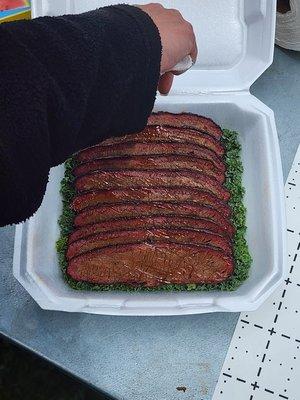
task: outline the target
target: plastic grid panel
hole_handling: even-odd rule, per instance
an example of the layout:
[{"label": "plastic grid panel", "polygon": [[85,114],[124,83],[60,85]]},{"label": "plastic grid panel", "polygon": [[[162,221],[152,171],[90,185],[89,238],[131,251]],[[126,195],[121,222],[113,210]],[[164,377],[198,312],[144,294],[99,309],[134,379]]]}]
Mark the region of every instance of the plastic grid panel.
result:
[{"label": "plastic grid panel", "polygon": [[263,400],[276,399],[299,400],[299,385],[297,379],[300,375],[300,212],[300,145],[285,186],[287,221],[288,253],[287,255],[288,261],[283,282],[268,300],[256,311],[241,314],[214,393],[213,400],[230,400],[235,399]]}]

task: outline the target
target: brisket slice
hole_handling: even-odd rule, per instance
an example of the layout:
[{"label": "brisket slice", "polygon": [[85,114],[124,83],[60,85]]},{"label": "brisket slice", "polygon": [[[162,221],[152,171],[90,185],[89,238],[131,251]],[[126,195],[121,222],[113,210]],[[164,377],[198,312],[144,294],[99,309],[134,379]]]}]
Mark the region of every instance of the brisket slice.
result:
[{"label": "brisket slice", "polygon": [[192,203],[181,203],[155,202],[151,203],[147,202],[137,202],[135,203],[120,203],[99,205],[93,208],[87,208],[75,216],[74,221],[74,225],[77,227],[99,222],[104,221],[113,220],[117,218],[124,218],[124,225],[123,229],[126,229],[126,218],[160,215],[173,215],[175,219],[179,215],[202,218],[208,219],[219,224],[230,237],[234,234],[234,229],[229,220],[216,210],[210,207],[199,205]]},{"label": "brisket slice", "polygon": [[218,210],[223,215],[227,217],[232,213],[228,204],[219,200],[216,196],[207,191],[196,189],[192,189],[188,187],[158,187],[152,188],[138,187],[140,188],[109,189],[98,190],[76,195],[72,202],[71,207],[75,212],[79,212],[88,207],[93,207],[102,203],[112,203],[144,201],[157,201],[180,202],[187,201],[210,206]]},{"label": "brisket slice", "polygon": [[145,242],[153,244],[161,241],[165,242],[169,240],[176,243],[186,243],[198,245],[209,245],[224,251],[226,254],[231,255],[232,251],[231,241],[226,237],[222,236],[203,230],[200,231],[183,229],[160,229],[154,228],[128,231],[130,230],[107,232],[101,233],[84,238],[69,244],[67,252],[67,259],[70,259],[83,253],[96,249],[108,246],[120,244],[126,244],[140,242]]},{"label": "brisket slice", "polygon": [[79,152],[76,157],[78,163],[109,157],[143,155],[163,155],[161,154],[186,155],[196,157],[211,161],[217,169],[223,172],[225,171],[225,166],[224,161],[217,156],[213,151],[205,147],[199,146],[194,144],[184,143],[164,142],[158,141],[149,143],[145,142],[133,142],[119,143],[110,146],[100,145],[90,147]]},{"label": "brisket slice", "polygon": [[134,142],[143,142],[145,141],[149,143],[153,141],[169,141],[179,143],[188,143],[203,146],[215,152],[217,156],[223,156],[224,152],[224,148],[220,142],[213,138],[208,134],[196,130],[184,128],[171,127],[167,126],[148,126],[139,133],[131,134],[119,137],[110,138],[101,143],[101,145],[113,145],[117,143]]},{"label": "brisket slice", "polygon": [[210,192],[223,201],[227,201],[230,197],[230,192],[225,188],[215,179],[201,172],[181,170],[180,171],[166,170],[138,170],[121,170],[117,171],[96,171],[84,176],[79,177],[75,181],[75,189],[80,192],[101,189],[131,188],[144,186],[145,187],[151,187],[166,186],[170,187],[175,186],[181,186],[202,189]]},{"label": "brisket slice", "polygon": [[191,113],[187,113],[175,114],[167,112],[159,112],[151,114],[148,120],[148,125],[166,125],[183,128],[191,128],[200,130],[205,132],[209,134],[213,137],[218,140],[220,139],[223,133],[220,127],[210,119],[205,117],[196,115]]},{"label": "brisket slice", "polygon": [[220,182],[223,183],[225,180],[225,173],[217,169],[211,161],[192,156],[182,155],[162,155],[142,155],[132,156],[114,157],[98,159],[80,164],[74,168],[73,173],[76,177],[84,175],[97,170],[106,171],[104,170],[127,169],[167,169],[178,170],[183,169],[190,170],[195,170],[200,172],[204,172],[208,175],[212,176]]},{"label": "brisket slice", "polygon": [[69,261],[67,269],[67,274],[77,281],[83,281],[100,284],[114,284],[121,283],[131,285],[142,285],[148,287],[156,287],[167,283],[171,284],[204,283],[217,283],[225,281],[233,272],[233,259],[221,251],[209,246],[199,246],[187,244],[181,244],[169,242],[163,243],[152,244],[146,243],[141,243],[118,245],[106,247],[88,252],[78,256]]},{"label": "brisket slice", "polygon": [[173,228],[184,228],[198,230],[205,230],[220,235],[226,236],[227,233],[224,227],[209,219],[193,217],[188,217],[180,215],[147,215],[149,216],[126,218],[119,218],[112,220],[94,223],[80,227],[72,231],[72,232],[69,236],[69,244],[84,237],[104,232],[114,231],[118,231],[126,229],[130,230],[143,229],[164,228],[168,229]]}]

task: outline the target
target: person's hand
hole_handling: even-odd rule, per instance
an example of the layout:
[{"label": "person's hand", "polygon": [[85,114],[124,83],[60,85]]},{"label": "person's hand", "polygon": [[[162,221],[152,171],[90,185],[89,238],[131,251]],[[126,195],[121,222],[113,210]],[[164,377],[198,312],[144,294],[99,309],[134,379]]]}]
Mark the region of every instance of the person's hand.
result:
[{"label": "person's hand", "polygon": [[190,55],[195,63],[197,56],[197,47],[192,25],[184,19],[178,10],[165,8],[160,4],[152,3],[150,4],[138,6],[151,17],[158,29],[160,34],[162,45],[161,74],[162,74],[158,85],[158,89],[162,94],[166,94],[170,91],[175,73],[170,72],[175,65],[182,60],[185,56]]}]

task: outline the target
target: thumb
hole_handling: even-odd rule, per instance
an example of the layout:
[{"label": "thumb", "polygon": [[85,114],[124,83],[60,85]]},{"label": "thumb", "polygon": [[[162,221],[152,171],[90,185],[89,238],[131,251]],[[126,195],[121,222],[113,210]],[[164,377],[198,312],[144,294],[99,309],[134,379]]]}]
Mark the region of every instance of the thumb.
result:
[{"label": "thumb", "polygon": [[167,95],[171,89],[174,77],[174,74],[171,72],[166,72],[168,73],[164,73],[160,78],[158,85],[158,89],[161,94]]}]

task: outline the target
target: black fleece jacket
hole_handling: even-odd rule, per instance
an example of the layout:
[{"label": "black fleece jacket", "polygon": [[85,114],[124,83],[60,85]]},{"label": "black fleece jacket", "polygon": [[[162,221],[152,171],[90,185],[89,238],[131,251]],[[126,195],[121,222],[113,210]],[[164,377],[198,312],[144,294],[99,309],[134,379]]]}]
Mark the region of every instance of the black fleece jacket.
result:
[{"label": "black fleece jacket", "polygon": [[39,207],[43,198],[48,178],[49,169],[63,162],[73,153],[109,137],[141,130],[145,125],[154,103],[160,68],[161,52],[161,44],[158,30],[149,16],[138,8],[124,5],[103,8],[78,15],[69,15],[58,17],[44,17],[29,21],[14,22],[0,25],[0,210],[0,226],[20,222],[31,216]]}]

